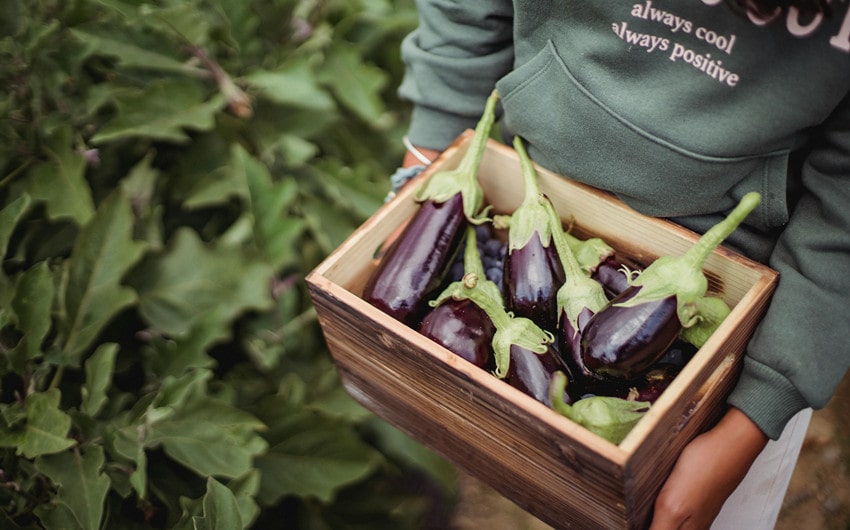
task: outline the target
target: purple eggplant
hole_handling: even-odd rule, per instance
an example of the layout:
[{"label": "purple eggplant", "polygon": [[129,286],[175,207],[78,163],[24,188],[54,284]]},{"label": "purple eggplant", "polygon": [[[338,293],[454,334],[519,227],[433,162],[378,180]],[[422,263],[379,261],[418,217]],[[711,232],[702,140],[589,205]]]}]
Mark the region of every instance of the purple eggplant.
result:
[{"label": "purple eggplant", "polygon": [[590,276],[602,285],[607,297],[612,299],[624,291],[630,285],[629,281],[638,271],[632,271],[627,268],[614,257],[612,256],[599,263]]},{"label": "purple eggplant", "polygon": [[[483,263],[477,242],[477,230],[469,226],[466,231],[466,238],[463,256],[463,276],[445,289],[448,296],[438,297],[437,301],[428,304],[433,307],[422,320],[419,332],[461,357],[479,367],[490,370],[495,368],[492,342],[497,329],[487,312],[476,303],[476,298],[497,298],[496,303],[501,304],[501,297],[494,282],[486,280]],[[471,290],[481,291],[481,296],[470,298],[468,295]]]},{"label": "purple eggplant", "polygon": [[601,396],[614,397],[631,401],[638,401],[653,404],[681,371],[682,366],[659,362],[633,380],[605,379],[589,380],[582,388],[568,389],[574,400],[583,399],[593,396]]},{"label": "purple eggplant", "polygon": [[681,339],[677,339],[674,344],[665,353],[650,369],[642,373],[635,380],[626,380],[610,378],[594,379],[589,378],[582,380],[583,386],[571,385],[569,391],[575,400],[597,395],[615,397],[635,401],[654,403],[663,392],[671,383],[698,350],[695,346]]},{"label": "purple eggplant", "polygon": [[417,327],[427,309],[427,302],[442,287],[443,281],[458,251],[465,227],[468,223],[464,213],[462,195],[456,194],[444,202],[425,201],[397,239],[391,244],[364,288],[364,299],[379,309],[411,327]]},{"label": "purple eggplant", "polygon": [[[534,352],[520,346],[512,345],[510,349],[510,365],[505,380],[509,384],[548,406],[550,405],[550,384],[552,375],[556,372],[565,370],[566,368],[558,352],[551,345],[544,354]],[[572,403],[568,393],[564,392],[561,399]]]},{"label": "purple eggplant", "polygon": [[595,374],[626,379],[632,379],[656,361],[677,339],[682,328],[677,315],[677,300],[675,295],[671,295],[634,306],[615,305],[624,303],[639,293],[641,287],[631,286],[613,300],[617,303],[608,306],[594,316],[585,328],[579,350],[585,367]]},{"label": "purple eggplant", "polygon": [[632,281],[630,286],[593,316],[582,332],[581,357],[586,367],[598,375],[626,379],[633,379],[651,367],[669,348],[685,329],[696,326],[700,328],[700,340],[704,342],[722,320],[717,315],[700,312],[707,307],[717,307],[711,302],[720,300],[706,296],[708,282],[702,269],[707,258],[720,243],[725,240],[760,202],[759,193],[752,192],[745,195],[729,215],[706,232],[687,252],[680,256],[662,256],[652,263]]},{"label": "purple eggplant", "polygon": [[633,386],[630,387],[630,391],[626,398],[635,401],[654,403],[669,386],[675,378],[681,372],[681,367],[673,364],[657,363],[654,367],[640,376]]},{"label": "purple eggplant", "polygon": [[492,339],[495,332],[495,327],[487,314],[472,301],[468,299],[458,300],[448,299],[433,309],[423,318],[419,332],[464,359],[481,368],[489,370],[493,369]]},{"label": "purple eggplant", "polygon": [[508,235],[508,247],[504,265],[504,285],[507,307],[517,315],[531,319],[547,330],[554,330],[557,325],[557,291],[564,281],[564,271],[552,240],[553,229],[562,232],[562,226],[554,227],[550,225],[545,207],[541,203],[541,194],[537,180],[537,174],[520,137],[515,136],[513,143],[519,157],[524,186],[524,200],[510,216]]},{"label": "purple eggplant", "polygon": [[364,289],[363,298],[371,304],[409,326],[417,328],[427,309],[427,303],[439,290],[452,264],[467,224],[482,222],[477,217],[483,202],[483,191],[476,177],[495,117],[495,111],[498,95],[494,90],[487,101],[484,112],[477,126],[468,150],[455,169],[434,172],[417,192],[416,199],[420,207],[398,238],[388,247]]}]

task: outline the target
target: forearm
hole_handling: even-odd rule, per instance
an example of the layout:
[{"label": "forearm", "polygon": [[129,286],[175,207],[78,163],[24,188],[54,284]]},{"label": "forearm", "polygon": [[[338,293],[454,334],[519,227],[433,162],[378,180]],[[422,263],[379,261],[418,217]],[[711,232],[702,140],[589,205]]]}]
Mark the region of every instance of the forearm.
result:
[{"label": "forearm", "polygon": [[744,414],[736,408],[729,408],[715,427],[697,437],[684,449],[656,500],[651,530],[682,529],[705,529],[709,528],[728,497],[733,493],[767,443],[768,437]]},{"label": "forearm", "polygon": [[513,7],[510,0],[498,0],[487,2],[462,2],[452,3],[418,0],[417,7],[420,18],[418,28],[404,40],[401,51],[405,66],[405,76],[399,89],[400,97],[414,104],[409,135],[414,144],[442,151],[464,129],[473,128],[481,114],[487,97],[493,89],[497,80],[513,67]]}]

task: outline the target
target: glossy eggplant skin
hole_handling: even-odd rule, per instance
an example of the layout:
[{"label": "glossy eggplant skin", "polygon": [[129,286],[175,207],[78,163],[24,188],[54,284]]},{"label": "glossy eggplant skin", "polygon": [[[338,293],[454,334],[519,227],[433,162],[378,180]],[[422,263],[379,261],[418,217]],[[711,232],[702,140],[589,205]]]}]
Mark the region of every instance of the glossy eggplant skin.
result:
[{"label": "glossy eggplant skin", "polygon": [[[505,380],[510,385],[527,394],[550,407],[549,391],[551,376],[557,371],[567,371],[557,351],[551,347],[545,352],[540,354],[516,345],[510,345],[510,364]],[[572,403],[572,399],[566,391],[563,399],[568,403]]]},{"label": "glossy eggplant skin", "polygon": [[613,257],[608,257],[597,266],[593,272],[592,277],[602,285],[607,297],[612,299],[624,291],[629,285],[628,278],[621,269],[622,265]]},{"label": "glossy eggplant skin", "polygon": [[566,279],[562,263],[553,244],[544,247],[537,232],[535,231],[525,246],[509,251],[505,259],[504,288],[507,306],[515,315],[533,320],[543,329],[551,331],[555,330],[557,322],[557,292]]},{"label": "glossy eggplant skin", "polygon": [[428,308],[427,303],[441,287],[458,251],[467,225],[462,195],[458,193],[441,203],[428,200],[423,202],[401,234],[389,247],[365,286],[363,296],[366,301],[410,327],[417,328]]},{"label": "glossy eggplant skin", "polygon": [[630,286],[613,300],[604,308],[593,316],[582,333],[581,356],[586,367],[595,374],[622,379],[633,379],[649,368],[668,350],[678,337],[681,327],[677,312],[677,301],[675,296],[670,296],[651,302],[643,303],[630,307],[617,306],[617,303],[625,301],[636,295],[640,287]]},{"label": "glossy eggplant skin", "polygon": [[563,362],[568,369],[567,373],[569,381],[569,392],[573,395],[580,395],[585,393],[585,387],[593,385],[593,381],[602,378],[586,367],[581,355],[581,339],[584,329],[593,316],[593,312],[585,307],[579,315],[578,322],[579,330],[578,334],[566,314],[562,313],[557,335],[558,345],[558,350]]},{"label": "glossy eggplant skin", "polygon": [[484,369],[494,369],[494,358],[492,346],[492,342],[496,329],[492,321],[486,313],[472,301],[468,299],[460,300],[449,299],[434,308],[423,318],[419,331],[423,335],[431,339],[452,352],[477,366]]}]

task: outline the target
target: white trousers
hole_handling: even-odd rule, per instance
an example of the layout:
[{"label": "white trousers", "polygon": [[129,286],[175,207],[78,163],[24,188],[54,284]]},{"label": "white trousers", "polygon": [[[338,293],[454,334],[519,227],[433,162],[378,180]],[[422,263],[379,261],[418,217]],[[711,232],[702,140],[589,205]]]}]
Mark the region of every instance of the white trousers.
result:
[{"label": "white trousers", "polygon": [[712,530],[770,530],[774,528],[811,419],[813,409],[805,409],[794,416],[787,424],[778,440],[770,440],[754,462],[744,480],[727,500],[712,526]]}]

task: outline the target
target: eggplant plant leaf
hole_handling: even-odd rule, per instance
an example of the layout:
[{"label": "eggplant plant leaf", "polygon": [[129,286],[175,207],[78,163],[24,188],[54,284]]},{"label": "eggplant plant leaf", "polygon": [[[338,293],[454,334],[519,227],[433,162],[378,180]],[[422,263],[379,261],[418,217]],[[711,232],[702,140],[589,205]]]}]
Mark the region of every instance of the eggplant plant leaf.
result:
[{"label": "eggplant plant leaf", "polygon": [[153,337],[145,349],[148,354],[152,371],[162,377],[172,376],[177,377],[195,368],[211,368],[215,363],[214,359],[208,355],[207,348],[221,337],[222,332],[217,312],[210,312],[205,317],[194,322],[185,334],[172,337]]},{"label": "eggplant plant leaf", "polygon": [[73,446],[77,442],[67,437],[71,424],[71,418],[59,408],[61,394],[58,389],[51,389],[45,392],[39,392],[31,394],[26,397],[25,404],[27,419],[23,437],[17,448],[17,454],[22,455],[27,458],[34,458],[38,456],[59,453]]},{"label": "eggplant plant leaf", "polygon": [[10,355],[14,366],[22,372],[26,361],[37,358],[42,354],[41,345],[51,328],[51,314],[55,288],[52,274],[46,261],[42,261],[20,275],[16,283],[12,307],[16,317],[18,330],[23,333],[23,337]]},{"label": "eggplant plant leaf", "polygon": [[237,500],[233,492],[224,485],[213,478],[208,476],[206,492],[203,498],[203,515],[193,517],[194,530],[232,530],[244,528]]},{"label": "eggplant plant leaf", "polygon": [[375,66],[364,62],[353,45],[336,44],[327,57],[327,61],[321,71],[321,79],[323,83],[330,87],[333,93],[346,108],[359,116],[365,121],[373,125],[378,125],[385,111],[380,92],[387,82],[387,74]]},{"label": "eggplant plant leaf", "polygon": [[81,389],[82,404],[81,411],[93,417],[99,412],[107,400],[107,391],[111,385],[118,345],[113,343],[104,343],[98,347],[92,356],[85,361],[86,383]]},{"label": "eggplant plant leaf", "polygon": [[133,216],[127,200],[119,191],[114,191],[100,206],[96,214],[80,233],[75,243],[70,261],[69,278],[65,295],[64,349],[65,361],[72,365],[77,365],[80,356],[90,345],[104,326],[119,312],[137,301],[136,292],[121,283],[122,277],[142,255],[145,244],[132,240]]},{"label": "eggplant plant leaf", "polygon": [[36,468],[53,482],[59,488],[53,502],[67,506],[80,527],[86,530],[96,530],[100,529],[105,498],[110,487],[110,480],[101,470],[104,464],[104,455],[102,446],[92,445],[86,448],[84,453],[77,451],[68,451],[53,455],[40,456],[36,461]]},{"label": "eggplant plant leaf", "polygon": [[167,4],[161,7],[157,7],[149,2],[144,4],[139,8],[140,22],[164,35],[173,34],[178,40],[196,46],[202,46],[207,42],[211,27],[210,21],[207,17],[208,11],[201,9],[196,0],[189,0]]},{"label": "eggplant plant leaf", "polygon": [[243,528],[249,528],[260,512],[260,508],[255,499],[260,487],[260,475],[258,469],[254,469],[244,476],[232,480],[227,483],[227,487],[232,491],[238,504],[239,512],[242,520]]},{"label": "eggplant plant leaf", "polygon": [[303,108],[324,112],[335,112],[335,103],[332,97],[319,85],[317,77],[307,60],[296,60],[275,71],[257,70],[244,77],[244,81],[264,97],[277,104]]},{"label": "eggplant plant leaf", "polygon": [[178,78],[159,80],[150,84],[147,88],[116,91],[114,97],[117,115],[90,139],[94,145],[134,137],[141,137],[175,143],[185,143],[190,139],[185,130],[208,131],[215,125],[215,115],[225,104],[225,96],[218,94],[206,100],[201,86],[196,80]]},{"label": "eggplant plant leaf", "polygon": [[204,70],[179,59],[162,53],[141,47],[133,43],[110,37],[103,34],[99,35],[79,29],[72,29],[71,33],[83,43],[98,51],[98,54],[117,58],[121,67],[177,73],[195,77],[204,76]]},{"label": "eggplant plant leaf", "polygon": [[5,256],[9,241],[12,234],[16,227],[18,222],[29,207],[32,201],[29,195],[24,194],[10,202],[0,211],[0,257]]},{"label": "eggplant plant leaf", "polygon": [[29,172],[25,181],[26,191],[34,201],[44,203],[49,218],[53,220],[68,216],[80,225],[86,224],[94,213],[95,208],[90,188],[85,179],[86,161],[84,155],[73,148],[70,126],[61,126],[44,147],[47,159],[36,164]]},{"label": "eggplant plant leaf", "polygon": [[[336,491],[363,478],[376,469],[380,461],[376,452],[361,440],[350,426],[317,413],[294,412],[283,418],[270,419],[260,416],[271,426],[267,436],[270,445],[269,450],[258,458],[257,465],[261,474],[261,488],[258,496],[262,503],[272,505],[285,496],[292,495],[315,498],[323,502],[331,502]],[[266,404],[279,409],[285,409],[273,400]]]},{"label": "eggplant plant leaf", "polygon": [[142,423],[134,423],[115,430],[110,435],[112,446],[117,455],[128,461],[133,468],[128,478],[129,484],[140,498],[146,498],[147,492],[147,458],[144,447],[143,440],[146,429]]},{"label": "eggplant plant leaf", "polygon": [[297,196],[298,186],[294,180],[287,178],[274,182],[267,168],[240,147],[236,147],[233,154],[233,163],[235,170],[247,184],[250,194],[255,242],[276,270],[295,258],[295,242],[304,230],[305,224],[303,219],[288,215],[287,211]]},{"label": "eggplant plant leaf", "polygon": [[232,478],[243,476],[252,469],[254,459],[266,450],[267,444],[258,432],[266,426],[253,416],[224,402],[210,398],[196,398],[175,407],[171,415],[149,423],[146,447],[162,446],[166,454],[178,462],[202,476],[220,476]]},{"label": "eggplant plant leaf", "polygon": [[140,265],[129,280],[140,294],[140,313],[154,327],[172,336],[185,336],[195,324],[211,318],[220,323],[219,329],[227,329],[225,324],[244,311],[251,309],[269,309],[271,305],[270,288],[273,272],[267,263],[249,257],[241,248],[222,246],[206,247],[195,232],[187,228],[181,228],[176,234],[171,246],[165,254],[157,259],[148,260]]}]

